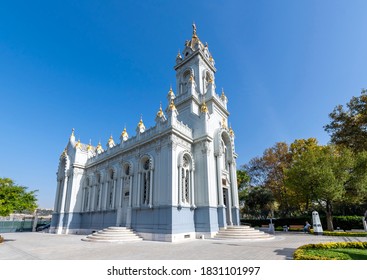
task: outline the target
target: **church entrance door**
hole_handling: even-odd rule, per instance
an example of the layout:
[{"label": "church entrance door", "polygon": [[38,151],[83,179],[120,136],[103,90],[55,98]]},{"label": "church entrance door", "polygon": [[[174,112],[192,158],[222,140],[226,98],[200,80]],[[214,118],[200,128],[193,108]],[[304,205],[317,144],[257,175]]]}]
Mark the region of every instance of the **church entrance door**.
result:
[{"label": "church entrance door", "polygon": [[227,187],[223,187],[223,202],[225,206],[226,215],[226,219],[227,225],[230,225],[231,224],[230,219],[230,207],[229,202],[228,189]]}]

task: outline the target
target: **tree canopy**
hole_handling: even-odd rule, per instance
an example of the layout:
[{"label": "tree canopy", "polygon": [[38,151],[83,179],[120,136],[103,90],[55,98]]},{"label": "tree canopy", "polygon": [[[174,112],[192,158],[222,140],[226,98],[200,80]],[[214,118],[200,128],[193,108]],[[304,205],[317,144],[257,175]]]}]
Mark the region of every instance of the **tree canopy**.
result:
[{"label": "tree canopy", "polygon": [[353,153],[348,149],[332,146],[319,146],[318,148],[306,150],[302,155],[295,160],[290,168],[285,173],[286,176],[285,185],[296,194],[298,202],[308,206],[311,204],[325,210],[327,217],[327,224],[328,230],[333,230],[332,217],[332,212],[334,203],[341,201],[346,194],[346,184],[350,178],[351,171],[354,167]]},{"label": "tree canopy", "polygon": [[367,151],[367,90],[363,89],[359,97],[352,97],[346,106],[340,105],[336,106],[332,112],[329,115],[331,122],[324,127],[325,131],[329,133],[331,137],[331,143],[351,148],[354,152]]},{"label": "tree canopy", "polygon": [[37,204],[36,191],[28,191],[27,193],[27,188],[23,186],[16,185],[12,179],[8,178],[0,178],[0,216],[7,216],[12,213],[17,212],[21,212],[26,210],[32,212],[37,208]]}]

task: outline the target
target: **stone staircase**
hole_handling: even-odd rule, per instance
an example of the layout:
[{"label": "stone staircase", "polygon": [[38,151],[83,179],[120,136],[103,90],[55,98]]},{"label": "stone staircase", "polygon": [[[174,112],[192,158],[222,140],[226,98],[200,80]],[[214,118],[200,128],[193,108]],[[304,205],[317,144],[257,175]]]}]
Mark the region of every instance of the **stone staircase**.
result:
[{"label": "stone staircase", "polygon": [[238,239],[251,240],[262,239],[260,240],[269,239],[273,239],[275,235],[273,235],[260,231],[249,226],[229,226],[225,229],[220,229],[220,231],[216,234],[214,238],[217,239]]},{"label": "stone staircase", "polygon": [[132,230],[125,227],[109,227],[107,228],[93,233],[89,235],[82,239],[83,241],[96,242],[125,242],[140,241],[144,240],[132,231]]}]

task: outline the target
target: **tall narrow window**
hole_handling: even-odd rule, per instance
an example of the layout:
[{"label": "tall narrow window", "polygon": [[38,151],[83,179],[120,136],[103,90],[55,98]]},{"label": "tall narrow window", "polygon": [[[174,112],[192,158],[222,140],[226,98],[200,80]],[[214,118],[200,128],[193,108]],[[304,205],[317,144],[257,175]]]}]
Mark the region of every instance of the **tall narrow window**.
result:
[{"label": "tall narrow window", "polygon": [[152,183],[153,185],[152,178],[153,172],[151,164],[151,159],[146,157],[142,160],[141,179],[141,204],[145,206],[152,206]]},{"label": "tall narrow window", "polygon": [[96,174],[96,196],[95,200],[96,210],[99,210],[100,206],[101,187],[100,186],[101,179],[100,178],[100,174]]},{"label": "tall narrow window", "polygon": [[109,188],[108,197],[108,208],[111,209],[114,207],[114,191],[115,187],[114,176],[114,171],[112,170],[111,169],[110,174]]},{"label": "tall narrow window", "polygon": [[180,171],[179,193],[179,204],[185,205],[190,204],[192,203],[191,199],[192,201],[191,195],[193,191],[192,180],[191,175],[192,177],[192,161],[191,157],[187,154],[185,154],[182,158],[182,160],[180,164],[179,173]]}]

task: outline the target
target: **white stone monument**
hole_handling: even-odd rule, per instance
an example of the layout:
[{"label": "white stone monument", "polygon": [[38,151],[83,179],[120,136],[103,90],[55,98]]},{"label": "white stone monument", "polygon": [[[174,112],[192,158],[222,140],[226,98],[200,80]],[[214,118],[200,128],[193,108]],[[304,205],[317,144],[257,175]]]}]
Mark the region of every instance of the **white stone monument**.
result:
[{"label": "white stone monument", "polygon": [[323,233],[322,225],[320,219],[319,215],[317,211],[313,211],[312,214],[312,223],[314,231],[314,234],[318,235],[322,235]]}]

